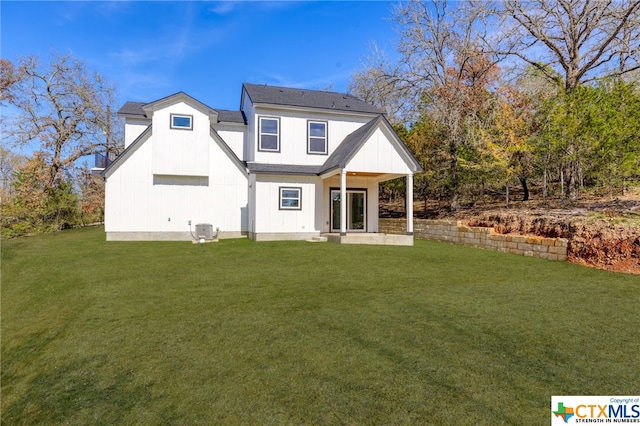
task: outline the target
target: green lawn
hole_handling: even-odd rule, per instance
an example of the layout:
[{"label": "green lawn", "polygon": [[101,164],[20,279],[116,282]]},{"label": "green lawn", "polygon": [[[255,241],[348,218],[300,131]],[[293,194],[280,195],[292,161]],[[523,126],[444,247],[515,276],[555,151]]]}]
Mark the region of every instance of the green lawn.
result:
[{"label": "green lawn", "polygon": [[343,246],[329,243],[224,241],[200,246],[181,242],[105,242],[101,227],[2,242],[2,420],[4,424],[410,424],[549,425],[551,395],[637,395],[640,388],[640,278],[560,263],[434,242],[416,241],[415,247]]}]

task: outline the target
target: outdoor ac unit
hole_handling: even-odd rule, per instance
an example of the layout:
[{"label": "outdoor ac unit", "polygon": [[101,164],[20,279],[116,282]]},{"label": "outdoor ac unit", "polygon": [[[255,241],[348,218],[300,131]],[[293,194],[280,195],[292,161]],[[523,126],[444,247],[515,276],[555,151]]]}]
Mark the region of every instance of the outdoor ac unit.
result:
[{"label": "outdoor ac unit", "polygon": [[195,231],[196,229],[196,237],[199,239],[212,240],[213,238],[213,228],[212,224],[196,224]]}]

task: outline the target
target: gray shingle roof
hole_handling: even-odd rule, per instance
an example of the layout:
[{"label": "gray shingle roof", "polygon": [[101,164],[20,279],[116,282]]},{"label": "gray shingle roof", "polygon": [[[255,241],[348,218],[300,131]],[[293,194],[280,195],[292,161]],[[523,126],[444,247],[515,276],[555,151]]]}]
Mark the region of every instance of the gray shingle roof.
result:
[{"label": "gray shingle roof", "polygon": [[[138,116],[142,118],[147,117],[143,107],[149,103],[139,102],[133,102],[129,101],[124,104],[118,112],[117,114],[133,116]],[[239,111],[234,111],[217,109],[215,110],[218,114],[218,122],[237,123],[246,124],[246,120],[243,112]]]},{"label": "gray shingle roof", "polygon": [[241,111],[235,111],[215,109],[218,114],[218,122],[237,123],[246,124],[246,119],[244,113]]},{"label": "gray shingle roof", "polygon": [[346,111],[376,114],[383,113],[375,107],[356,97],[348,94],[304,89],[299,89],[244,83],[243,86],[254,104],[263,104],[288,106],[323,109],[327,110]]},{"label": "gray shingle roof", "polygon": [[342,142],[334,151],[325,162],[322,168],[322,174],[337,168],[341,168],[345,167],[349,160],[355,155],[362,145],[376,128],[379,122],[384,119],[382,114],[354,131],[345,138]]},{"label": "gray shingle roof", "polygon": [[276,164],[255,163],[249,162],[247,166],[250,172],[256,174],[281,174],[304,175],[315,176],[319,174],[323,166],[290,165]]},{"label": "gray shingle roof", "polygon": [[128,101],[122,106],[118,112],[118,114],[127,115],[137,115],[142,117],[146,117],[143,107],[146,103],[140,102],[132,102]]}]

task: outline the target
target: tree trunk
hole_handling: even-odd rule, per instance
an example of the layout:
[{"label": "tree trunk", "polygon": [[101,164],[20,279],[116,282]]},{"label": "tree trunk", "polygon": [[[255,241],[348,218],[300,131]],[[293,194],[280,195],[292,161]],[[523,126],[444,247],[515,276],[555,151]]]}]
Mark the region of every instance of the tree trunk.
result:
[{"label": "tree trunk", "polygon": [[543,195],[543,200],[546,204],[548,192],[547,186],[548,186],[547,180],[548,172],[546,164],[543,170],[543,190],[542,197]]},{"label": "tree trunk", "polygon": [[570,165],[569,174],[569,196],[571,200],[573,200],[577,199],[577,187],[576,172],[575,163],[572,161]]},{"label": "tree trunk", "polygon": [[457,145],[453,140],[449,144],[449,148],[450,162],[451,194],[450,207],[452,211],[457,211],[460,209],[458,189],[458,164],[457,149]]},{"label": "tree trunk", "polygon": [[509,184],[507,180],[506,185],[506,208],[509,208]]},{"label": "tree trunk", "polygon": [[529,190],[527,182],[527,178],[525,176],[521,176],[518,178],[522,186],[524,194],[523,197],[523,201],[528,201],[530,196]]}]

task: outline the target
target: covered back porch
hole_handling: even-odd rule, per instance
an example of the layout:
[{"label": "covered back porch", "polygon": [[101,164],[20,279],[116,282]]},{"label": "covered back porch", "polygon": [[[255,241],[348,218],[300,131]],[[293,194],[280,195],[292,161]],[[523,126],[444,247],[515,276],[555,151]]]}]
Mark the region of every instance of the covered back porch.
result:
[{"label": "covered back porch", "polygon": [[344,168],[331,175],[324,177],[324,199],[329,201],[325,204],[324,213],[325,221],[321,238],[329,241],[344,244],[409,245],[413,245],[413,203],[407,203],[407,216],[405,232],[401,234],[388,234],[379,232],[379,186],[382,182],[398,178],[406,178],[406,200],[413,200],[413,173],[385,173],[366,171],[355,171]]}]

